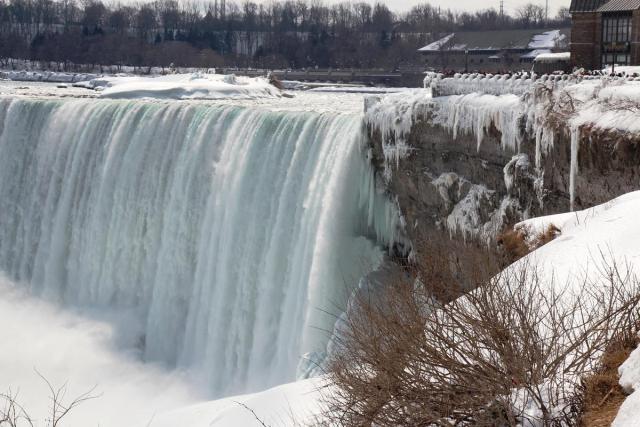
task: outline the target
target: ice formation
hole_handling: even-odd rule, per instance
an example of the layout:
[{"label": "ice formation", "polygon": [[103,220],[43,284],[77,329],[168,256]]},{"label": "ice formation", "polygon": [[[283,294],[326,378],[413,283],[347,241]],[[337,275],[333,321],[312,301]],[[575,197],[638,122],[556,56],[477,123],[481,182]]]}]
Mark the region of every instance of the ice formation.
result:
[{"label": "ice formation", "polygon": [[370,98],[365,104],[365,120],[369,126],[380,131],[383,141],[386,178],[390,179],[394,167],[415,148],[406,142],[416,119],[424,120],[447,129],[455,140],[460,134],[475,135],[479,151],[486,135],[492,130],[499,132],[502,150],[515,154],[520,153],[527,135],[535,141],[535,167],[541,169],[544,158],[554,146],[556,133],[565,131],[571,139],[570,194],[572,210],[575,199],[576,183],[579,166],[578,152],[582,143],[582,128],[586,126],[609,131],[640,133],[640,123],[637,118],[640,101],[640,81],[634,77],[607,77],[554,75],[537,77],[533,75],[494,76],[473,74],[459,75],[446,79],[439,75],[428,75],[425,79],[426,88],[419,91]]},{"label": "ice formation", "polygon": [[0,98],[0,108],[0,268],[14,281],[27,284],[35,294],[72,306],[133,312],[141,332],[139,339],[146,360],[198,371],[216,396],[261,389],[294,379],[301,354],[322,351],[335,320],[332,314],[350,286],[381,261],[383,248],[397,240],[400,218],[392,204],[375,189],[373,174],[361,150],[362,127],[360,114],[276,111],[228,104],[13,98]]}]

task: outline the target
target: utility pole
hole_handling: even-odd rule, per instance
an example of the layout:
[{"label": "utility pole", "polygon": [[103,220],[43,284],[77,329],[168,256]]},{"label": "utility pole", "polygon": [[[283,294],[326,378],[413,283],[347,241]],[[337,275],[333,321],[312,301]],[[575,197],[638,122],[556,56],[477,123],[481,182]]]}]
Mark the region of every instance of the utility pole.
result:
[{"label": "utility pole", "polygon": [[225,0],[220,0],[220,11],[221,19],[224,20],[226,15],[226,9]]},{"label": "utility pole", "polygon": [[548,15],[549,11],[549,0],[546,0],[545,5],[545,26],[548,23],[549,19]]},{"label": "utility pole", "polygon": [[501,0],[500,3],[500,21],[503,22],[504,18],[504,0]]}]

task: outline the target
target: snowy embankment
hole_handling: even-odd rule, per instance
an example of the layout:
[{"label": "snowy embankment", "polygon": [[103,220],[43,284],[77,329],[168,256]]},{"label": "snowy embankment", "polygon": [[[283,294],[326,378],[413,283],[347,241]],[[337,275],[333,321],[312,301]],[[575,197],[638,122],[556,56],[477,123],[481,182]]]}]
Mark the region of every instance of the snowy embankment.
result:
[{"label": "snowy embankment", "polygon": [[320,419],[323,407],[322,398],[325,382],[322,378],[312,378],[276,387],[260,393],[226,398],[209,402],[202,403],[159,414],[155,417],[148,427],[174,427],[178,426],[193,427],[230,427],[235,426],[256,427],[265,426],[280,427],[296,425],[304,426],[313,425]]},{"label": "snowy embankment", "polygon": [[181,74],[153,77],[118,76],[97,78],[80,84],[85,87],[101,91],[100,97],[116,99],[153,98],[160,99],[249,99],[281,96],[281,91],[269,83],[268,79],[260,78],[238,77],[234,75],[200,74],[195,72],[194,74]]},{"label": "snowy embankment", "polygon": [[98,78],[98,74],[76,73],[57,72],[47,71],[30,71],[22,70],[20,71],[0,71],[0,78],[2,79],[15,81],[36,82],[65,83],[70,84],[92,80]]},{"label": "snowy embankment", "polygon": [[615,261],[622,269],[628,266],[630,270],[640,274],[640,247],[637,243],[640,239],[640,228],[637,223],[636,213],[640,211],[640,191],[624,195],[604,204],[583,211],[566,213],[530,219],[516,225],[516,229],[526,228],[530,237],[543,233],[552,225],[560,229],[560,235],[553,241],[541,247],[529,255],[529,260],[542,267],[545,277],[552,278],[556,284],[572,284],[574,288],[569,289],[579,294],[585,277],[597,278],[599,265],[604,261],[602,257],[608,262]]},{"label": "snowy embankment", "polygon": [[[580,295],[585,279],[596,282],[602,278],[603,264],[615,262],[622,273],[637,276],[640,272],[640,232],[636,217],[640,209],[640,191],[622,196],[602,205],[579,212],[561,214],[527,220],[515,227],[527,228],[530,235],[543,232],[552,224],[562,231],[558,238],[530,254],[528,258],[541,267],[545,277],[553,279],[553,284],[570,284],[567,294]],[[640,416],[640,348],[635,350],[626,362],[620,368],[620,385],[631,394],[623,404],[613,425],[615,427],[635,427]]]},{"label": "snowy embankment", "polygon": [[56,83],[72,84],[77,87],[99,91],[102,98],[123,99],[152,98],[157,99],[250,99],[280,97],[283,93],[270,83],[268,79],[262,78],[239,77],[231,74],[227,75],[196,73],[143,76],[137,76],[122,74],[107,76],[100,76],[96,74],[77,74],[60,72],[38,71],[0,71],[0,78],[15,81]]}]

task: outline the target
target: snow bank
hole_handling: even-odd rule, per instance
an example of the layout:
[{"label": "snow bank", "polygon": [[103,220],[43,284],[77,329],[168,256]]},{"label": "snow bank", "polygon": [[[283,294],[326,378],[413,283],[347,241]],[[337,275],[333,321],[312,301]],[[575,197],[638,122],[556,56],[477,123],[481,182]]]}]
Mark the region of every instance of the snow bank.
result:
[{"label": "snow bank", "polygon": [[118,99],[149,98],[164,99],[248,99],[280,96],[281,92],[273,86],[264,78],[237,77],[233,75],[201,74],[196,73],[192,74],[181,74],[153,77],[136,77],[118,76],[97,78],[81,84],[87,87],[102,91],[100,97]]},{"label": "snow bank", "polygon": [[640,418],[640,348],[636,348],[627,360],[619,369],[620,379],[619,384],[627,391],[632,393],[624,402],[620,408],[617,416],[611,427],[636,427]]},{"label": "snow bank", "polygon": [[637,243],[640,239],[640,230],[636,218],[640,208],[640,191],[624,195],[604,204],[582,211],[536,218],[521,222],[516,228],[527,228],[531,234],[538,234],[545,231],[549,225],[554,225],[561,230],[561,235],[529,256],[537,260],[547,274],[554,276],[556,285],[569,285],[569,291],[579,294],[582,290],[584,276],[597,277],[603,254],[624,266],[629,265],[630,269],[640,273],[640,247]]},{"label": "snow bank", "polygon": [[94,79],[98,77],[96,74],[84,74],[44,71],[27,71],[23,70],[21,71],[4,71],[0,72],[0,78],[15,81],[42,82],[63,83],[73,83],[90,80]]},{"label": "snow bank", "polygon": [[322,413],[322,395],[326,381],[322,378],[314,378],[284,385],[259,393],[241,396],[231,397],[203,403],[156,415],[148,427],[174,427],[178,426],[193,427],[221,427],[242,426],[247,427],[301,425],[313,425]]}]

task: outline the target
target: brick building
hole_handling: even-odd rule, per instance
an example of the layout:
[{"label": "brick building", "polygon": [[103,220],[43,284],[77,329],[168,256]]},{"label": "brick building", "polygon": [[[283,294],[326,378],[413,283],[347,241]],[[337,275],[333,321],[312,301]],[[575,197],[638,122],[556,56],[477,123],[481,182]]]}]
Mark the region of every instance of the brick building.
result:
[{"label": "brick building", "polygon": [[571,43],[570,44],[572,65],[587,69],[600,69],[612,64],[621,65],[640,65],[640,0],[572,0],[570,10],[572,17]]}]

